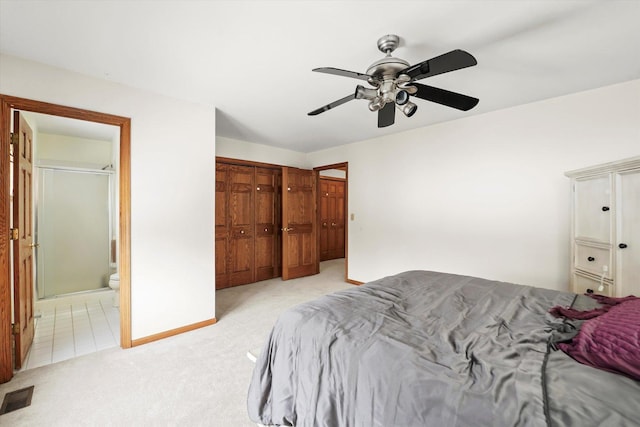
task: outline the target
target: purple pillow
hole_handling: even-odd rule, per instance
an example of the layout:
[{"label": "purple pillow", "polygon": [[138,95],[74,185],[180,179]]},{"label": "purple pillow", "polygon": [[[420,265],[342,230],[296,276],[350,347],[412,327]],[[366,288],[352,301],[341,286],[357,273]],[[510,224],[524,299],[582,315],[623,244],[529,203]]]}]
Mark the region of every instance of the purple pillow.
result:
[{"label": "purple pillow", "polygon": [[640,381],[640,299],[633,299],[611,307],[608,311],[583,323],[579,332],[571,342],[557,344],[560,349],[579,362],[590,366],[608,371],[622,374],[634,379]]}]

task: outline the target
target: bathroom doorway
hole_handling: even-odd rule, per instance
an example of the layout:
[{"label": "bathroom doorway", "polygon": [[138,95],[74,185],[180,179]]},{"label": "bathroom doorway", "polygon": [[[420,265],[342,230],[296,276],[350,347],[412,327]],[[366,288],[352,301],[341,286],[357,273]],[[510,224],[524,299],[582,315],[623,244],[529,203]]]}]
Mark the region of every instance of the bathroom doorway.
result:
[{"label": "bathroom doorway", "polygon": [[[13,112],[18,111],[25,113],[39,113],[94,123],[100,123],[114,127],[119,139],[118,153],[116,157],[119,163],[118,177],[115,181],[119,194],[119,212],[115,216],[118,222],[117,233],[117,269],[120,274],[119,344],[123,348],[131,348],[130,265],[130,118],[40,102],[22,98],[0,95],[0,106],[2,125],[2,131],[0,135],[0,148],[3,154],[1,162],[0,188],[12,188],[11,181],[13,176],[9,172],[13,159],[10,149],[14,141],[11,136]],[[3,283],[0,293],[0,383],[10,380],[13,375],[14,368],[19,369],[23,361],[17,351],[14,353],[15,346],[21,339],[20,329],[26,324],[34,322],[33,316],[28,316],[30,310],[24,310],[22,284],[29,274],[16,276],[22,269],[14,271],[14,255],[34,250],[36,243],[23,245],[17,240],[13,240],[13,234],[0,237],[0,265],[2,269]],[[20,211],[10,210],[13,195],[0,190],[3,201],[0,205],[1,222],[9,228],[14,226],[14,216],[24,216]],[[26,191],[33,192],[35,182],[31,178]],[[23,313],[28,313],[23,320]],[[34,287],[26,287],[35,291]],[[31,338],[27,336],[24,342]]]},{"label": "bathroom doorway", "polygon": [[119,127],[33,112],[19,112],[32,131],[31,157],[32,161],[33,250],[34,304],[34,343],[23,358],[22,369],[30,369],[119,345],[118,297],[110,285],[118,281],[110,280],[117,272],[117,201],[116,179],[118,162]]}]

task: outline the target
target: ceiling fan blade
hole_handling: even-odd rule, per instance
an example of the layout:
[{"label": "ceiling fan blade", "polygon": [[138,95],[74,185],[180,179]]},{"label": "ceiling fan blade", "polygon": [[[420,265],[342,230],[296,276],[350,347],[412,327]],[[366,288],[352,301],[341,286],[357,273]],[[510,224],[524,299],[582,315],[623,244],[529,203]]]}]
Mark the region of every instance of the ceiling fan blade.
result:
[{"label": "ceiling fan blade", "polygon": [[395,116],[395,102],[391,102],[386,104],[382,109],[378,110],[378,128],[385,127],[389,126],[394,124]]},{"label": "ceiling fan blade", "polygon": [[311,71],[320,72],[330,74],[354,78],[366,81],[372,76],[366,74],[345,70],[335,68],[331,67],[325,67],[321,68],[316,68]]},{"label": "ceiling fan blade", "polygon": [[434,87],[417,83],[411,83],[411,85],[417,87],[418,91],[413,96],[429,101],[437,103],[464,111],[467,111],[478,105],[479,99],[465,95]]},{"label": "ceiling fan blade", "polygon": [[354,99],[355,99],[355,93],[354,93],[324,106],[312,111],[308,113],[309,116],[313,116],[329,110],[333,108],[343,104]]},{"label": "ceiling fan blade", "polygon": [[476,65],[477,61],[472,55],[465,51],[458,49],[452,51],[406,68],[397,74],[406,74],[410,76],[412,81],[418,80],[440,74],[468,67]]}]

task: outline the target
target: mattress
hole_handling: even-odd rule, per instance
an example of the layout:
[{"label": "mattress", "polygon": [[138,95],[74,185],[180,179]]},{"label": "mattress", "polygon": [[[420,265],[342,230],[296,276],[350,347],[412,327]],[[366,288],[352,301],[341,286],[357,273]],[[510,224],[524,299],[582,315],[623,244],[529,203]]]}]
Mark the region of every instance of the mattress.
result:
[{"label": "mattress", "polygon": [[279,317],[257,360],[248,394],[248,414],[254,422],[266,425],[309,426],[466,426],[638,426],[637,409],[640,405],[640,383],[629,378],[581,365],[561,352],[553,350],[553,343],[575,334],[580,324],[552,317],[547,311],[554,306],[590,305],[589,299],[576,298],[575,294],[459,275],[427,271],[409,271],[326,296],[290,309]]}]

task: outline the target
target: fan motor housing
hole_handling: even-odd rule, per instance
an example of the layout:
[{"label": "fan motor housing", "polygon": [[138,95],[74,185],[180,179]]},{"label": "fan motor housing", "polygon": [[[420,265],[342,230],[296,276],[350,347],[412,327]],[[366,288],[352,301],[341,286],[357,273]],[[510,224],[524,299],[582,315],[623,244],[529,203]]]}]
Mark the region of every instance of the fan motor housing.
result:
[{"label": "fan motor housing", "polygon": [[394,79],[399,72],[410,66],[408,62],[402,59],[391,56],[387,56],[375,62],[367,69],[366,74],[370,75],[380,80],[390,79]]}]

